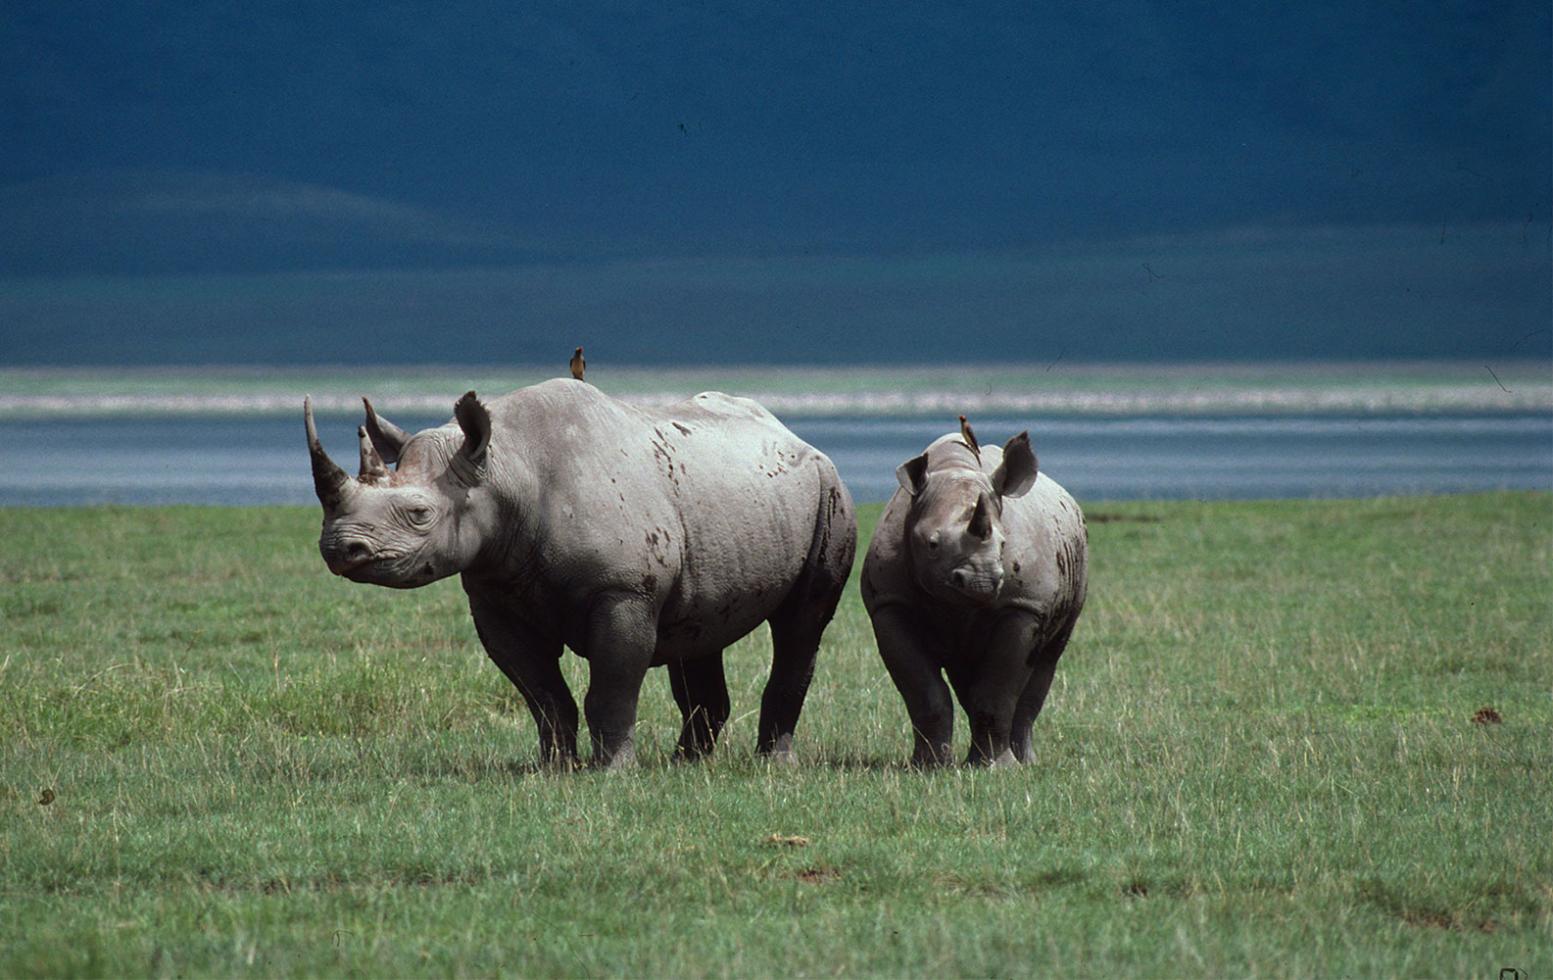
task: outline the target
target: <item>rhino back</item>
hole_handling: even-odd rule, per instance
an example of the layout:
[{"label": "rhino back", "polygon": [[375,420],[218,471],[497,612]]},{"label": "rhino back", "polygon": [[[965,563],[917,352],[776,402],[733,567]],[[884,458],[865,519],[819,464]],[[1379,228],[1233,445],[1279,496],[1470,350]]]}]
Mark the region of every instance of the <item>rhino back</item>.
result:
[{"label": "rhino back", "polygon": [[660,628],[689,646],[719,647],[751,630],[779,604],[801,572],[814,539],[821,506],[839,483],[829,459],[800,440],[755,402],[709,392],[659,410],[639,408],[609,398],[589,384],[561,378],[493,401],[493,457],[511,458],[541,490],[530,505],[538,560],[553,589],[576,601],[603,589],[632,589],[653,595],[661,605]]}]

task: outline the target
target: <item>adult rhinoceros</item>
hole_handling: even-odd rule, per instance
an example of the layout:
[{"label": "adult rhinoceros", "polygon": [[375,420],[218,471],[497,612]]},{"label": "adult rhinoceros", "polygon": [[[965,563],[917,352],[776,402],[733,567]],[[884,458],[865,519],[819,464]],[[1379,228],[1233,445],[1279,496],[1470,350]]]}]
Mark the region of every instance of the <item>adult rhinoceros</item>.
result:
[{"label": "adult rhinoceros", "polygon": [[767,620],[775,649],[758,724],[758,750],[786,762],[823,630],[832,617],[854,557],[856,529],[851,499],[831,462],[751,400],[706,392],[657,412],[620,403],[582,381],[559,378],[483,403],[472,391],[462,396],[448,425],[411,435],[377,416],[369,401],[360,435],[361,472],[354,480],[325,455],[307,402],[305,416],[315,487],[325,513],[319,549],[332,572],[358,582],[410,589],[459,573],[486,653],[522,693],[537,723],[542,759],[566,764],[576,759],[578,711],[558,664],[563,644],[589,661],[590,679],[583,707],[597,765],[631,762],[639,690],[649,666],[668,666],[673,695],[685,718],[678,749],[687,757],[709,752],[731,711],[723,671],[723,649]]},{"label": "adult rhinoceros", "polygon": [[945,435],[896,470],[900,485],[880,518],[863,566],[861,590],[884,662],[904,700],[915,731],[914,762],[929,765],[948,761],[954,713],[944,673],[969,717],[972,740],[967,762],[1029,761],[1031,727],[1042,706],[1086,595],[1087,540],[1083,516],[1071,496],[1039,470],[1026,432],[1011,438],[1003,449],[978,446],[962,418],[962,433]]}]

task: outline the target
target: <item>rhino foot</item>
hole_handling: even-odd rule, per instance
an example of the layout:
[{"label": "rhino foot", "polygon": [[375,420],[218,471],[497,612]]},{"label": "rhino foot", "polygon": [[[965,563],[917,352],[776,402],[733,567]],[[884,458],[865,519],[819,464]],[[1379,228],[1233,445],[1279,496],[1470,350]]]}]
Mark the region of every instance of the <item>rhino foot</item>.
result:
[{"label": "rhino foot", "polygon": [[1006,748],[994,755],[985,754],[973,748],[965,760],[966,765],[973,766],[981,766],[989,768],[1017,768],[1022,764],[1010,748]]},{"label": "rhino foot", "polygon": [[798,761],[792,747],[792,734],[783,734],[775,739],[771,745],[760,748],[760,753],[768,763],[776,766],[791,767],[796,766]]},{"label": "rhino foot", "polygon": [[611,772],[632,769],[636,767],[636,757],[633,746],[629,743],[616,749],[613,753],[595,752],[591,764],[592,768]]}]

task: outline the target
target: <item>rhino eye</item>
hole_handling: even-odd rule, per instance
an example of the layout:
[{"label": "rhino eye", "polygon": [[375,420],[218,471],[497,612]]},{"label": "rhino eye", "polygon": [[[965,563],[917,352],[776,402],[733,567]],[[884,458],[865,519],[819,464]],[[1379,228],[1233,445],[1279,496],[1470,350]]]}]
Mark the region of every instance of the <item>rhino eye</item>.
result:
[{"label": "rhino eye", "polygon": [[408,509],[407,514],[411,522],[418,525],[423,525],[427,523],[431,520],[432,513],[430,508],[423,506],[416,506]]}]

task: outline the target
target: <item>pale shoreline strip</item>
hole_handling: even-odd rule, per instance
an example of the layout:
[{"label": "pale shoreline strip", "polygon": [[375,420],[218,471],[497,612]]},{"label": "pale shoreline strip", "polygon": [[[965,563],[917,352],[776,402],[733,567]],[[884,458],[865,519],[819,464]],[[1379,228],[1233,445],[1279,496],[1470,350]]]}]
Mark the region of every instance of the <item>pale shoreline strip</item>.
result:
[{"label": "pale shoreline strip", "polygon": [[[1528,413],[1553,412],[1553,384],[1519,382],[1510,391],[1491,384],[1436,384],[1296,386],[1215,386],[1198,389],[1060,390],[1047,392],[1004,390],[966,392],[948,389],[830,392],[741,390],[777,414],[799,417],[830,416],[1042,415],[1136,415],[1355,414],[1443,412]],[[137,416],[276,415],[300,412],[301,393],[289,386],[287,390],[195,394],[68,392],[0,393],[0,419]],[[438,394],[419,392],[384,393],[373,400],[399,414],[448,415],[457,392]],[[362,409],[358,395],[322,390],[312,392],[315,409],[327,413],[357,413]],[[694,391],[631,391],[617,395],[622,401],[646,407],[660,407],[684,399]]]}]

